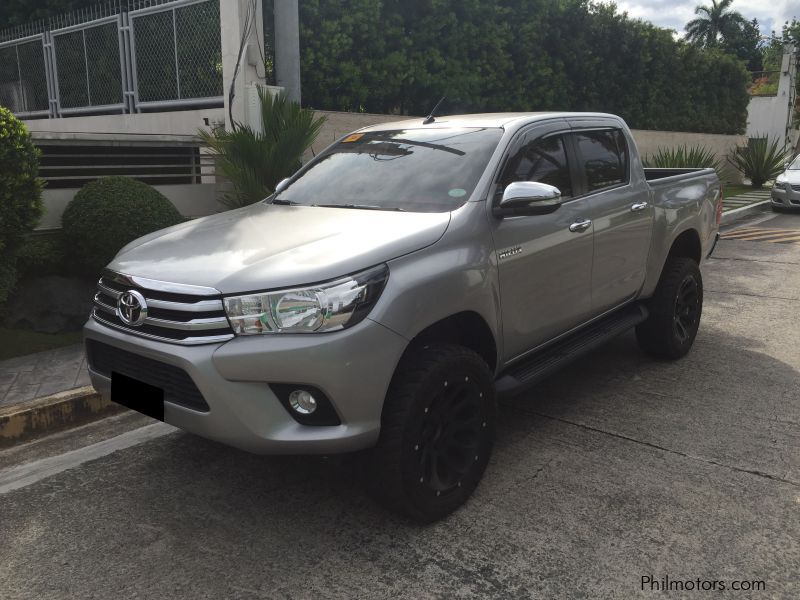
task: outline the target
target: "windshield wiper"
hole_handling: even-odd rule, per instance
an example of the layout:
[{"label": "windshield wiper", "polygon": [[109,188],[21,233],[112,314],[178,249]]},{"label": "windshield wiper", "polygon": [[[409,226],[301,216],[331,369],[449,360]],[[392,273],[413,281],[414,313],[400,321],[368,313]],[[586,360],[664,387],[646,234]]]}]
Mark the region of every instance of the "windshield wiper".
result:
[{"label": "windshield wiper", "polygon": [[277,198],[273,199],[271,203],[273,204],[280,205],[297,205],[300,203],[289,200]]},{"label": "windshield wiper", "polygon": [[332,208],[364,209],[365,210],[378,210],[391,211],[406,212],[405,209],[398,207],[387,207],[375,205],[359,204],[314,204],[310,206]]}]

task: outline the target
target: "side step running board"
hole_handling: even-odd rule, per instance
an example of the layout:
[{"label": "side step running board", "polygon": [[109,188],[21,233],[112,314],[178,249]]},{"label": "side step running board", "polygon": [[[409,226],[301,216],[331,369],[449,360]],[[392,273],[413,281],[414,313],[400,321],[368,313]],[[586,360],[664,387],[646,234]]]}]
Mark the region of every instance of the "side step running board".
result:
[{"label": "side step running board", "polygon": [[553,372],[584,354],[602,345],[613,338],[645,320],[649,313],[642,304],[634,304],[623,308],[608,316],[565,338],[509,367],[496,381],[496,390],[499,395],[513,394],[535,384]]}]

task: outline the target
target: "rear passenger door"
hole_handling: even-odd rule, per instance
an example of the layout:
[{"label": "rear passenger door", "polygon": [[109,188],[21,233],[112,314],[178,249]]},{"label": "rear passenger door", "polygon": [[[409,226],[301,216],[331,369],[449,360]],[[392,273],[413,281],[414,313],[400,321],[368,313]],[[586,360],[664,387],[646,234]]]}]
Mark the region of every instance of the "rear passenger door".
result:
[{"label": "rear passenger door", "polygon": [[587,217],[593,221],[594,235],[594,256],[591,279],[592,313],[597,316],[635,297],[644,281],[652,230],[653,208],[650,204],[649,187],[643,177],[632,178],[630,142],[622,128],[596,123],[573,122],[572,143],[576,155],[579,196],[587,202]]}]

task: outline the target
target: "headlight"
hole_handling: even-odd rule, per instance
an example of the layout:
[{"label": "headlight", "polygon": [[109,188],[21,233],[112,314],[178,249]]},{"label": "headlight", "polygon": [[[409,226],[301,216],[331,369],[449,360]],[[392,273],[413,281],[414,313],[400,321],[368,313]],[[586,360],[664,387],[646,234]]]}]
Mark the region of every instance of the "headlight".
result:
[{"label": "headlight", "polygon": [[225,309],[235,334],[243,335],[286,333],[309,333],[339,330],[356,324],[365,318],[381,294],[389,273],[387,265],[381,265],[360,273],[318,285],[271,292],[267,292],[224,298]]},{"label": "headlight", "polygon": [[786,186],[786,183],[784,182],[775,182],[773,186],[774,189],[780,190],[784,190]]}]

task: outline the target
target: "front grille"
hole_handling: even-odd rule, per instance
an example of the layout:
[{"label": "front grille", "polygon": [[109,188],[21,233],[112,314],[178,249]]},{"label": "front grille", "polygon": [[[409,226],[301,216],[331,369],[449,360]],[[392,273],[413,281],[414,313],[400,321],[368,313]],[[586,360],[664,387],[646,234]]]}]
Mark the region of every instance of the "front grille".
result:
[{"label": "front grille", "polygon": [[791,185],[792,190],[795,191],[800,191],[800,185]]},{"label": "front grille", "polygon": [[209,407],[201,393],[189,375],[180,368],[154,360],[93,340],[86,340],[87,357],[90,368],[96,372],[110,378],[113,371],[164,390],[164,400],[176,404],[201,412],[209,412]]},{"label": "front grille", "polygon": [[[226,341],[234,336],[225,313],[221,297],[216,290],[194,286],[171,284],[107,272],[98,281],[98,290],[94,297],[93,318],[103,325],[139,336],[175,344],[192,345]],[[144,297],[147,307],[147,315],[142,324],[136,326],[125,323],[120,317],[117,308],[119,297],[127,291],[137,291]]]}]

